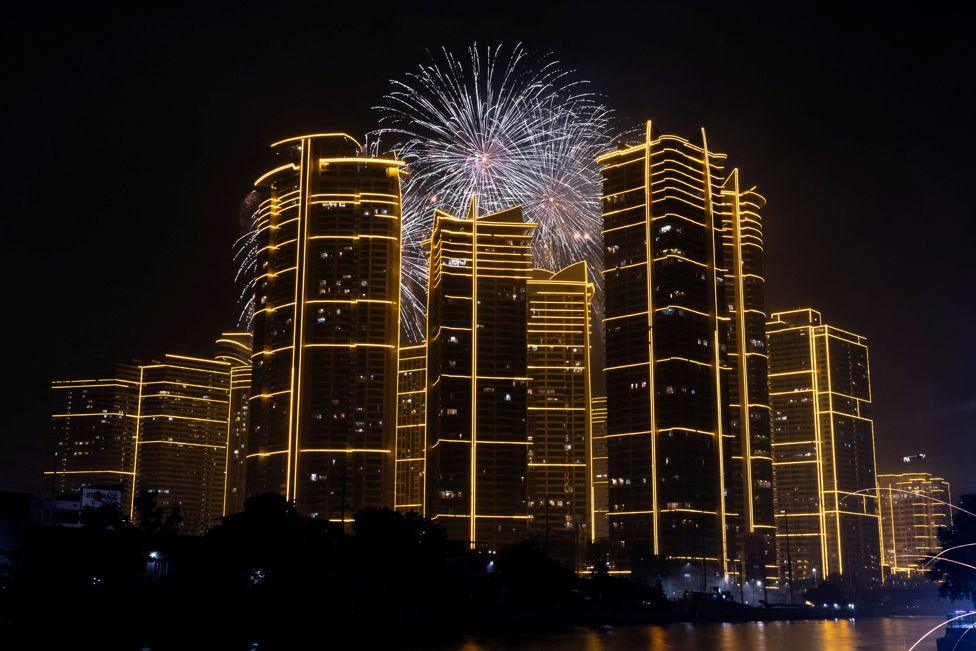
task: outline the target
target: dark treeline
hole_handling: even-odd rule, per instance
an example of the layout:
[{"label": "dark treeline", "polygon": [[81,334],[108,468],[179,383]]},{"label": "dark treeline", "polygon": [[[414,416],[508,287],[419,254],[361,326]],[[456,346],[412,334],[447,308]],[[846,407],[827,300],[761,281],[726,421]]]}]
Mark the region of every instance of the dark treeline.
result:
[{"label": "dark treeline", "polygon": [[178,535],[179,513],[163,514],[150,495],[137,497],[138,527],[129,526],[113,510],[87,511],[82,528],[38,527],[32,529],[2,598],[2,618],[8,623],[36,628],[55,620],[63,630],[90,630],[94,622],[105,622],[99,633],[133,637],[133,641],[172,640],[192,627],[200,635],[247,640],[319,637],[330,627],[339,633],[412,639],[443,638],[469,631],[503,627],[567,625],[602,605],[616,609],[626,607],[660,614],[667,603],[658,589],[602,575],[581,582],[570,569],[549,558],[540,542],[532,540],[492,553],[447,539],[444,529],[416,514],[382,509],[362,509],[345,534],[339,525],[303,516],[279,495],[267,494],[250,497],[242,513],[230,515],[201,538]]},{"label": "dark treeline", "polygon": [[[115,638],[130,645],[159,644],[277,642],[320,640],[325,635],[396,639],[399,644],[447,640],[466,633],[585,624],[666,622],[681,619],[736,620],[836,616],[830,612],[752,608],[725,601],[667,601],[660,590],[660,580],[675,568],[653,558],[635,560],[631,578],[607,575],[604,544],[589,549],[594,572],[583,579],[547,555],[544,544],[532,539],[493,553],[448,539],[442,528],[418,515],[383,509],[362,509],[346,532],[336,524],[302,516],[278,494],[250,497],[243,512],[226,517],[203,537],[179,536],[180,513],[160,510],[150,494],[137,497],[138,527],[128,525],[112,508],[84,512],[82,528],[39,526],[30,529],[25,548],[7,555],[15,561],[0,586],[0,623],[46,636],[89,640]],[[974,598],[973,572],[947,562],[934,565],[946,595]],[[975,518],[961,516],[943,536],[947,547],[976,541]],[[853,597],[839,584],[828,582],[802,596],[816,602],[845,602]],[[859,603],[877,604],[909,596],[895,592],[860,596]]]}]

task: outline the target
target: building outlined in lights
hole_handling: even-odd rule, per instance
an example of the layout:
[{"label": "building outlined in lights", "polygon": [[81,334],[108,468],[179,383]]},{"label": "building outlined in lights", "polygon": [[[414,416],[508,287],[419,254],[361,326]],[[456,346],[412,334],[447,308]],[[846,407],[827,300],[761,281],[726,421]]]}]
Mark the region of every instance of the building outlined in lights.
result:
[{"label": "building outlined in lights", "polygon": [[[624,569],[637,557],[655,556],[687,563],[685,590],[726,584],[728,577],[760,578],[775,575],[774,551],[764,547],[772,526],[767,435],[762,410],[766,406],[761,337],[755,321],[762,322],[761,227],[757,212],[762,200],[754,191],[740,191],[737,172],[724,176],[725,155],[709,150],[703,129],[700,145],[678,136],[657,134],[647,122],[643,142],[606,153],[598,158],[603,184],[606,309],[604,324],[606,340],[608,513],[612,558]],[[750,432],[738,425],[738,401],[733,412],[731,395],[748,394]],[[741,370],[735,355],[743,346],[748,354]],[[743,513],[743,501],[752,506],[753,516]],[[745,345],[734,339],[740,331],[746,338]],[[730,394],[730,382],[736,382],[736,393]]]},{"label": "building outlined in lights", "polygon": [[794,588],[806,587],[833,576],[841,576],[846,585],[867,586],[881,582],[881,541],[873,426],[869,413],[871,399],[868,345],[864,337],[826,324],[820,313],[810,308],[773,313],[767,325],[777,528],[778,555],[784,579],[792,579]]},{"label": "building outlined in lights", "polygon": [[246,495],[245,482],[245,462],[247,446],[247,431],[251,376],[252,337],[249,332],[229,332],[221,334],[217,341],[218,350],[215,359],[230,363],[229,376],[230,392],[228,406],[228,423],[226,447],[226,472],[222,513],[224,515],[240,512],[243,508]]},{"label": "building outlined in lights", "polygon": [[271,145],[279,164],[254,182],[261,199],[258,210],[252,386],[247,463],[247,493],[276,492],[295,502],[300,512],[315,517],[348,523],[358,509],[393,505],[399,314],[400,251],[400,160],[368,156],[361,145],[347,134],[329,133],[288,138]]},{"label": "building outlined in lights", "polygon": [[[247,393],[236,373],[245,369],[249,353],[227,350],[229,338],[246,345],[246,334],[222,335],[215,360],[168,353],[159,360],[120,365],[115,378],[58,382],[51,384],[55,395],[53,426],[55,469],[44,473],[54,479],[55,493],[74,493],[85,487],[110,488],[121,483],[122,495],[121,512],[137,525],[139,516],[135,498],[141,491],[154,492],[157,506],[168,513],[178,505],[184,534],[201,535],[226,512],[227,489],[235,481],[228,473],[228,443],[239,439],[247,415],[243,405]],[[233,379],[239,384],[237,389],[232,388]]]},{"label": "building outlined in lights", "polygon": [[774,514],[772,453],[765,327],[766,319],[762,221],[760,212],[766,200],[753,189],[740,189],[739,169],[733,169],[722,187],[722,202],[716,206],[721,217],[724,254],[727,270],[724,283],[729,319],[726,341],[729,367],[728,400],[729,417],[725,440],[730,454],[729,466],[726,470],[727,484],[732,486],[727,503],[728,522],[735,534],[736,550],[730,550],[731,557],[742,560],[741,564],[732,563],[732,571],[740,570],[746,581],[765,581],[768,587],[779,578],[776,560],[776,531]]},{"label": "building outlined in lights", "polygon": [[608,497],[606,425],[606,396],[600,396],[591,398],[591,455],[589,463],[592,506],[592,521],[591,542],[608,538]]},{"label": "building outlined in lights", "polygon": [[399,511],[409,511],[424,512],[424,454],[426,438],[426,379],[427,347],[425,342],[417,345],[401,346],[399,351],[397,426],[396,453],[396,478],[394,508]]},{"label": "building outlined in lights", "polygon": [[591,434],[590,303],[595,289],[589,279],[585,262],[578,262],[557,272],[535,269],[528,280],[527,363],[528,377],[527,423],[530,442],[526,483],[528,513],[532,517],[530,532],[544,543],[549,554],[573,567],[578,566],[587,542],[591,537],[594,506],[590,487],[589,466]]},{"label": "building outlined in lights", "polygon": [[50,478],[53,495],[75,493],[86,487],[119,488],[122,493],[122,504],[126,514],[132,499],[133,475],[133,460],[137,422],[138,371],[130,366],[120,364],[114,377],[109,378],[56,381],[52,383],[52,418],[49,443],[54,467],[43,472],[46,478]]},{"label": "building outlined in lights", "polygon": [[927,558],[941,551],[938,529],[952,525],[951,490],[949,482],[928,472],[906,472],[896,474],[879,474],[878,479],[881,508],[882,539],[884,546],[883,563],[886,575],[917,576],[924,577]]},{"label": "building outlined in lights", "polygon": [[427,399],[426,515],[444,526],[451,538],[495,548],[526,538],[529,517],[526,504],[526,478],[529,441],[526,422],[527,406],[527,285],[532,272],[530,242],[535,225],[524,221],[521,206],[489,214],[478,214],[477,197],[472,197],[466,219],[436,210],[432,233],[425,245],[429,247]]},{"label": "building outlined in lights", "polygon": [[[194,535],[201,535],[223,515],[230,402],[230,362],[168,354],[162,360],[138,364],[137,422],[138,426],[133,464],[136,494],[146,491],[156,494],[156,505],[168,513],[178,505],[183,519],[182,531]],[[132,521],[137,523],[139,515],[134,500],[129,504]]]}]

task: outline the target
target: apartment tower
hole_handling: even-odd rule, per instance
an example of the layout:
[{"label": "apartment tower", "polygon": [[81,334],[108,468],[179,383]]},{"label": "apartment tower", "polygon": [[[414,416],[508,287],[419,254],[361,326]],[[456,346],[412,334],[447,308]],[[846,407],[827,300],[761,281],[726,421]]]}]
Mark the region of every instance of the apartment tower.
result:
[{"label": "apartment tower", "polygon": [[592,452],[590,335],[591,305],[594,288],[589,279],[585,262],[578,262],[557,272],[534,269],[528,281],[527,361],[528,381],[527,401],[528,447],[527,501],[532,533],[543,542],[550,555],[574,567],[578,565],[593,530],[592,516],[594,507],[588,467]]},{"label": "apartment tower", "polygon": [[400,224],[400,160],[368,156],[363,146],[347,134],[327,133],[288,138],[271,145],[278,164],[254,182],[260,199],[257,227],[256,306],[253,325],[252,388],[247,459],[247,492],[254,493],[273,491],[295,501],[302,514],[347,523],[358,509],[393,505],[399,314]]},{"label": "apartment tower", "polygon": [[768,348],[778,552],[783,577],[799,589],[837,575],[849,586],[869,586],[881,581],[881,545],[873,424],[869,413],[871,398],[868,345],[864,337],[827,324],[819,311],[806,309],[773,313],[766,327]]},{"label": "apartment tower", "polygon": [[591,532],[591,542],[608,538],[608,485],[607,462],[606,419],[606,396],[598,396],[591,399],[591,455],[589,467],[591,476],[592,506],[592,514],[591,518],[593,525]]},{"label": "apartment tower", "polygon": [[250,332],[229,332],[221,334],[216,343],[218,348],[215,359],[230,363],[229,378],[228,423],[225,456],[226,471],[222,514],[226,515],[239,512],[243,509],[245,496],[245,463],[247,447],[247,428],[250,397],[252,338]]},{"label": "apartment tower", "polygon": [[731,457],[726,476],[731,487],[726,503],[728,525],[736,547],[729,550],[730,556],[740,562],[733,562],[730,571],[746,581],[765,582],[768,587],[779,578],[775,552],[776,548],[773,490],[773,479],[765,327],[766,318],[762,220],[760,214],[766,200],[752,188],[740,188],[739,170],[733,169],[723,185],[717,209],[721,216],[723,252],[727,267],[723,283],[729,318],[725,342],[729,368],[729,416],[726,443]]},{"label": "apartment tower", "polygon": [[527,410],[527,286],[533,271],[530,244],[534,225],[524,222],[520,206],[490,214],[480,214],[473,196],[467,216],[460,218],[435,210],[433,230],[427,244],[430,256],[428,301],[427,366],[426,515],[443,524],[451,537],[494,548],[523,539],[527,535],[529,518],[526,501],[526,482],[528,453]]},{"label": "apartment tower", "polygon": [[427,346],[423,343],[418,345],[400,346],[399,353],[396,458],[396,479],[394,507],[399,511],[409,511],[424,512],[424,474],[426,438],[426,400],[427,386],[426,382]]},{"label": "apartment tower", "polygon": [[76,493],[87,487],[116,488],[122,491],[122,503],[126,514],[132,497],[133,475],[133,458],[135,445],[138,377],[138,371],[129,366],[119,366],[113,377],[107,378],[53,381],[52,386],[52,419],[49,443],[51,468],[44,471],[53,494]]},{"label": "apartment tower", "polygon": [[[171,354],[167,354],[160,360],[138,364],[138,376],[135,450],[132,469],[135,477],[135,494],[145,491],[156,494],[156,504],[168,513],[179,506],[183,532],[198,536],[216,524],[223,511],[229,418],[231,362]],[[138,521],[139,515],[133,496],[128,508],[133,521]]]},{"label": "apartment tower", "polygon": [[928,472],[906,472],[895,474],[878,474],[883,548],[883,564],[886,575],[910,577],[917,576],[924,577],[926,570],[924,566],[930,556],[940,553],[941,544],[937,535],[940,528],[952,526],[951,491],[949,482]]},{"label": "apartment tower", "polygon": [[727,498],[734,488],[729,481],[731,454],[728,403],[729,363],[727,353],[728,314],[720,204],[722,200],[724,155],[710,151],[703,131],[700,145],[677,136],[657,134],[648,121],[643,142],[604,154],[597,159],[602,175],[606,297],[607,471],[609,478],[609,523],[612,559],[622,569],[651,556],[688,563],[683,575],[692,577],[686,590],[724,583],[733,544],[726,526]]}]

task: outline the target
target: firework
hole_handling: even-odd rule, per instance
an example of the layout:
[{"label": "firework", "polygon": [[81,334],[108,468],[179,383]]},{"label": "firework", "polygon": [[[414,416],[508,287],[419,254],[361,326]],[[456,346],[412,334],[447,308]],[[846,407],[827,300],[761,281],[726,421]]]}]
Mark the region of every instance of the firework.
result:
[{"label": "firework", "polygon": [[403,184],[402,321],[407,338],[415,341],[423,337],[427,265],[421,243],[429,236],[435,207],[453,214],[464,214],[464,206],[472,194],[478,195],[480,207],[489,212],[521,204],[528,220],[539,224],[532,246],[536,265],[553,271],[583,259],[588,263],[595,283],[602,277],[602,238],[600,234],[600,181],[594,158],[611,145],[610,112],[583,81],[576,80],[550,56],[534,56],[520,46],[482,49],[473,44],[462,58],[445,49],[402,79],[392,81],[393,88],[378,108],[381,128],[372,134],[371,144],[378,149],[393,149],[409,166]]},{"label": "firework", "polygon": [[254,191],[250,191],[243,200],[239,212],[239,217],[242,234],[232,245],[233,260],[237,267],[234,282],[238,292],[237,298],[239,310],[237,327],[251,331],[254,313],[257,253],[258,194]]},{"label": "firework", "polygon": [[976,514],[952,503],[927,495],[918,492],[890,487],[879,487],[866,488],[857,490],[846,495],[840,500],[841,504],[849,498],[864,494],[869,495],[877,491],[885,491],[909,495],[919,498],[925,499],[948,507],[953,510],[961,512],[976,518]]}]

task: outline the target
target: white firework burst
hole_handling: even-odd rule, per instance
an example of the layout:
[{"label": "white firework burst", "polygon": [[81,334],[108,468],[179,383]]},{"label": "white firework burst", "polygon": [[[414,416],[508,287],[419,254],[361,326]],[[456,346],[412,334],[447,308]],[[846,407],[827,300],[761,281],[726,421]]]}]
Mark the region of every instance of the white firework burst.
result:
[{"label": "white firework burst", "polygon": [[378,108],[381,128],[371,135],[374,149],[394,149],[410,170],[403,180],[403,242],[402,321],[407,338],[416,341],[423,337],[427,263],[421,244],[431,232],[434,208],[461,215],[470,196],[477,193],[480,207],[488,212],[522,204],[527,220],[539,224],[532,246],[536,265],[553,271],[585,259],[596,283],[602,278],[602,249],[599,176],[594,158],[612,145],[611,114],[597,95],[586,90],[587,82],[577,80],[552,57],[532,55],[520,45],[510,48],[471,46],[462,58],[445,49],[402,79],[392,81],[393,88]]}]

